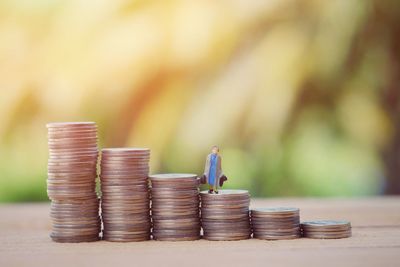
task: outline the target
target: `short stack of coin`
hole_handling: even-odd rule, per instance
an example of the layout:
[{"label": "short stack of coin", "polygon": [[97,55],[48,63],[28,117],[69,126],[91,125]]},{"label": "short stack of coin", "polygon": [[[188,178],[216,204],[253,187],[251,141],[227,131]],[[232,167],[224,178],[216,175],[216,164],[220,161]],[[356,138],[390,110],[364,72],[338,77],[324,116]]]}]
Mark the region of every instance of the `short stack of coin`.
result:
[{"label": "short stack of coin", "polygon": [[219,190],[218,194],[211,194],[207,191],[203,191],[200,193],[201,201],[201,220],[203,231],[203,237],[208,240],[241,240],[250,238],[251,232],[249,217],[249,212],[250,196],[247,190]]},{"label": "short stack of coin", "polygon": [[349,221],[324,220],[316,220],[314,221],[307,221],[301,223],[301,229],[303,237],[321,239],[334,239],[351,237],[352,234],[351,229],[351,225]]},{"label": "short stack of coin", "polygon": [[150,239],[151,222],[150,219],[150,200],[148,184],[149,161],[150,157],[150,150],[146,148],[108,148],[102,149],[100,181],[101,179],[101,206],[103,225],[103,239],[109,241],[121,242],[142,241]]},{"label": "short stack of coin", "polygon": [[183,241],[196,240],[200,238],[199,198],[199,189],[198,191],[199,181],[197,175],[193,174],[157,174],[149,176],[151,183],[151,209],[153,226],[152,235],[155,240],[168,241]]},{"label": "short stack of coin", "polygon": [[99,201],[95,190],[96,186],[98,150],[97,145],[97,125],[93,122],[68,122],[64,123],[50,123],[46,125],[48,129],[48,141],[49,151],[48,168],[47,191],[48,195],[51,200],[51,210],[50,214],[52,221],[52,229],[51,238],[57,242],[86,242],[98,240],[101,225],[101,221],[99,215]]},{"label": "short stack of coin", "polygon": [[251,221],[253,233],[254,238],[269,240],[294,239],[300,237],[300,217],[298,208],[276,207],[277,208],[272,207],[270,208],[255,208],[251,210]]}]

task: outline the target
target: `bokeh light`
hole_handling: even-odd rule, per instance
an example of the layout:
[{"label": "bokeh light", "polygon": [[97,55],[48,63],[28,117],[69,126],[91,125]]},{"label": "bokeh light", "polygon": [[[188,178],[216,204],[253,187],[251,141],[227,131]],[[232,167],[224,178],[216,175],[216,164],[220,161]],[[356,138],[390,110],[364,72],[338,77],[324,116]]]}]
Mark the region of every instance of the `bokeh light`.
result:
[{"label": "bokeh light", "polygon": [[248,188],[253,196],[355,196],[400,192],[400,5],[398,1],[354,0],[321,1],[313,0],[147,1],[135,0],[95,1],[3,0],[0,6],[0,202],[46,200],[47,137],[45,123],[53,121],[97,121],[101,147],[135,146],[152,148],[151,172],[203,172],[205,158],[213,144],[221,146],[224,173],[229,177],[227,188]]}]

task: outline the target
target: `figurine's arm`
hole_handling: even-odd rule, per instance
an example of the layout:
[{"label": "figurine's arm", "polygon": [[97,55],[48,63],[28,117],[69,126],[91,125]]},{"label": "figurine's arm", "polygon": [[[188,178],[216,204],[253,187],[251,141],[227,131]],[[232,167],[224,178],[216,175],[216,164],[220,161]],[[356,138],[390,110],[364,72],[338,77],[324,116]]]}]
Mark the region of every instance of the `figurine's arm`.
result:
[{"label": "figurine's arm", "polygon": [[204,170],[204,174],[207,178],[208,177],[210,166],[210,157],[209,154],[206,158],[205,168]]},{"label": "figurine's arm", "polygon": [[222,177],[223,176],[222,165],[222,160],[221,156],[218,156],[218,165],[219,177]]},{"label": "figurine's arm", "polygon": [[218,164],[219,175],[218,179],[218,183],[219,187],[222,187],[224,183],[225,182],[229,179],[223,174],[222,167],[222,161],[221,157],[219,157]]},{"label": "figurine's arm", "polygon": [[210,166],[210,158],[211,157],[207,156],[206,161],[204,173],[200,178],[200,183],[203,184],[207,184],[208,182],[208,178]]}]

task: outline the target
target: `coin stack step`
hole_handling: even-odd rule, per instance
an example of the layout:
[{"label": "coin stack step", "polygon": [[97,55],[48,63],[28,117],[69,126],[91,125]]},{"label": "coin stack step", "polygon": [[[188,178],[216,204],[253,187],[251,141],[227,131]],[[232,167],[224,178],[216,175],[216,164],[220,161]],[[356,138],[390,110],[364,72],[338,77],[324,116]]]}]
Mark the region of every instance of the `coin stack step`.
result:
[{"label": "coin stack step", "polygon": [[49,152],[48,167],[47,190],[48,196],[51,201],[51,209],[50,214],[52,221],[52,232],[50,236],[55,242],[86,242],[98,240],[101,225],[101,221],[99,215],[99,201],[96,192],[96,179],[97,175],[96,170],[98,156],[97,139],[97,125],[93,122],[65,122],[61,123],[49,123],[46,125],[48,130],[48,140]]},{"label": "coin stack step", "polygon": [[150,239],[151,222],[150,219],[150,200],[148,184],[149,161],[150,157],[150,150],[146,148],[107,148],[102,150],[100,182],[101,180],[101,206],[103,225],[103,239],[108,241],[121,242],[144,241]]},{"label": "coin stack step", "polygon": [[351,229],[351,225],[349,221],[325,220],[316,220],[314,221],[310,221],[302,222],[300,226],[303,237],[321,239],[334,239],[351,237],[352,234]]},{"label": "coin stack step", "polygon": [[208,240],[241,240],[250,238],[251,232],[249,218],[249,212],[250,196],[247,190],[219,190],[218,194],[211,194],[207,191],[203,191],[200,193],[201,201],[201,220],[203,231],[203,237]]},{"label": "coin stack step", "polygon": [[300,237],[300,217],[298,208],[278,207],[273,207],[269,208],[256,208],[251,210],[251,222],[253,234],[254,238],[269,240],[294,239]]},{"label": "coin stack step", "polygon": [[154,240],[169,241],[183,241],[196,240],[200,238],[199,198],[199,189],[198,191],[199,181],[197,175],[193,174],[157,174],[149,176],[151,184],[151,209],[153,228],[152,233]]}]

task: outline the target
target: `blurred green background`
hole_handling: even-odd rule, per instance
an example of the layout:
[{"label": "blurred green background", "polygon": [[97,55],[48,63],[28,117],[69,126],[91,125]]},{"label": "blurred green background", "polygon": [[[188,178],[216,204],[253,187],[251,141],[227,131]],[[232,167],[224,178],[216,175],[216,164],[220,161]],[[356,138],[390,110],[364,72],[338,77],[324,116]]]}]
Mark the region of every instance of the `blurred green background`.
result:
[{"label": "blurred green background", "polygon": [[223,160],[223,170],[230,179],[226,187],[250,189],[252,196],[349,196],[400,193],[400,1],[372,0],[317,0],[127,1],[1,0],[0,5],[0,202],[35,201],[46,200],[47,122],[92,120],[98,122],[101,147],[136,146],[152,148],[151,172],[189,172],[202,173],[205,159],[212,145],[219,144]]}]

